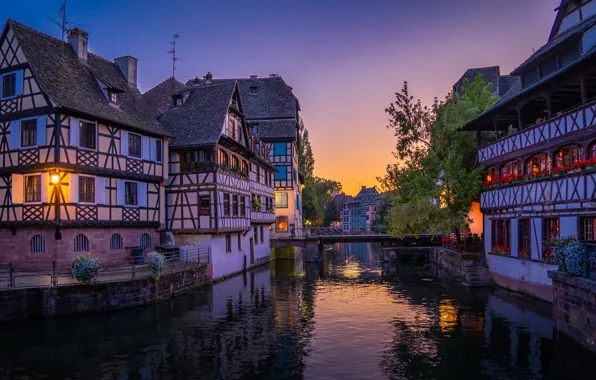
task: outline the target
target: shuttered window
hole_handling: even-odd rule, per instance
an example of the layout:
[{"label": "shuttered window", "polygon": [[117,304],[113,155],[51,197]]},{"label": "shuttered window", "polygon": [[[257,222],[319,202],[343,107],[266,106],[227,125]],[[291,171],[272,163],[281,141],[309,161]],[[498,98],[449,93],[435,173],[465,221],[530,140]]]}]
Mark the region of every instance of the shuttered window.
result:
[{"label": "shuttered window", "polygon": [[36,175],[34,176],[25,176],[25,202],[41,202],[41,175]]},{"label": "shuttered window", "polygon": [[45,253],[45,239],[40,235],[36,235],[32,237],[31,242],[31,253]]},{"label": "shuttered window", "polygon": [[35,146],[37,143],[37,119],[30,119],[21,121],[21,147]]},{"label": "shuttered window", "polygon": [[89,241],[87,237],[83,234],[79,234],[75,237],[74,242],[74,252],[88,252],[89,250]]}]

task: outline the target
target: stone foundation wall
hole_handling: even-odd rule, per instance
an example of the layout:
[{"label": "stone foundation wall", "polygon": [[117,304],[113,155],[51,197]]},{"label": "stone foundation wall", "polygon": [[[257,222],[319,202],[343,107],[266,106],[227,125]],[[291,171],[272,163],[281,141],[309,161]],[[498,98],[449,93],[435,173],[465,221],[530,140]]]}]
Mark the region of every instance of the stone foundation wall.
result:
[{"label": "stone foundation wall", "polygon": [[0,321],[18,320],[34,317],[48,317],[67,314],[93,312],[119,309],[143,305],[164,300],[186,292],[211,281],[212,277],[212,268],[210,263],[196,267],[162,275],[158,281],[149,278],[91,285],[82,285],[62,286],[50,288],[20,289],[0,291]]},{"label": "stone foundation wall", "polygon": [[429,260],[447,271],[448,273],[457,278],[466,286],[488,286],[492,285],[489,273],[487,268],[469,260],[462,260],[462,254],[463,253],[441,248],[430,248]]},{"label": "stone foundation wall", "polygon": [[572,276],[566,273],[555,271],[547,273],[552,280],[553,286],[553,316],[556,328],[589,349],[592,353],[596,354],[596,281]]}]

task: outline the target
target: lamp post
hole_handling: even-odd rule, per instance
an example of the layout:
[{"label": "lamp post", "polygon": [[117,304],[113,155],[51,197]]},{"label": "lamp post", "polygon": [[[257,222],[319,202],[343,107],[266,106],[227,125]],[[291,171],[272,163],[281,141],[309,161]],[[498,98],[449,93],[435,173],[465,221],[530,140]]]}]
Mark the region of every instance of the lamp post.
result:
[{"label": "lamp post", "polygon": [[55,240],[61,240],[61,233],[59,228],[60,218],[60,196],[61,192],[60,181],[60,173],[58,169],[54,169],[50,174],[50,180],[54,188],[53,194],[54,194],[55,221],[56,227],[55,236]]}]

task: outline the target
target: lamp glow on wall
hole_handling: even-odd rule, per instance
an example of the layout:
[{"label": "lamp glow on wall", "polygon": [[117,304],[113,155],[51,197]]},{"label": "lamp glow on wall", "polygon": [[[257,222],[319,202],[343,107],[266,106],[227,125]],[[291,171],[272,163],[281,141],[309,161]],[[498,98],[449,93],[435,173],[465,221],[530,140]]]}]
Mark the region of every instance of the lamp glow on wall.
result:
[{"label": "lamp glow on wall", "polygon": [[57,185],[59,184],[60,178],[60,174],[58,170],[56,169],[54,169],[50,174],[50,179],[52,184],[56,186]]}]

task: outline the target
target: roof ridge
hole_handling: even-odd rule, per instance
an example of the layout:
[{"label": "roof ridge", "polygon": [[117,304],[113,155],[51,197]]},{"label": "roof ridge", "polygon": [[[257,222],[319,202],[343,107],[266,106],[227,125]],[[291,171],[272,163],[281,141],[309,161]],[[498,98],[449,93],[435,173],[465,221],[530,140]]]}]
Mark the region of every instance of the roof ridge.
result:
[{"label": "roof ridge", "polygon": [[50,38],[68,46],[72,46],[70,44],[56,37],[49,34],[36,29],[12,19],[9,18],[7,21],[9,24],[13,24],[26,29],[37,34]]}]

